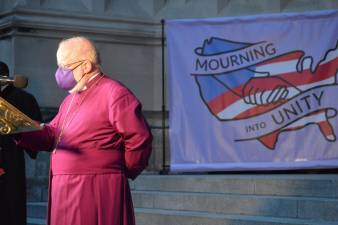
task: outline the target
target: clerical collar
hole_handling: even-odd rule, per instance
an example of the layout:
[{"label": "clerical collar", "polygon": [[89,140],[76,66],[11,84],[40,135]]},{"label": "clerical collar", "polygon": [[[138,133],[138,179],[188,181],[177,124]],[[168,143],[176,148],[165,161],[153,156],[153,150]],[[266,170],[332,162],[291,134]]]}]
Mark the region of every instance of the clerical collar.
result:
[{"label": "clerical collar", "polygon": [[91,77],[88,81],[89,82],[99,75],[101,73],[99,72],[97,73]]}]

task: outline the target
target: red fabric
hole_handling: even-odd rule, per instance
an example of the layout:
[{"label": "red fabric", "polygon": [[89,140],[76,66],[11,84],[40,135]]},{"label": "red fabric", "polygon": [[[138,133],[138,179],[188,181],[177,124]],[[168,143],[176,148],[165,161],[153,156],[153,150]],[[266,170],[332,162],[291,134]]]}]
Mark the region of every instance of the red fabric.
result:
[{"label": "red fabric", "polygon": [[51,154],[51,168],[49,201],[48,220],[48,225],[113,225],[117,224],[134,225],[134,215],[131,197],[127,177],[135,179],[147,165],[151,150],[152,134],[141,113],[141,105],[131,92],[121,84],[106,77],[97,76],[89,84],[87,90],[67,96],[61,106],[58,115],[41,131],[20,134],[17,141],[19,145],[32,150],[41,150],[52,151],[57,139],[61,132],[62,125],[64,125],[63,134],[55,152]]}]

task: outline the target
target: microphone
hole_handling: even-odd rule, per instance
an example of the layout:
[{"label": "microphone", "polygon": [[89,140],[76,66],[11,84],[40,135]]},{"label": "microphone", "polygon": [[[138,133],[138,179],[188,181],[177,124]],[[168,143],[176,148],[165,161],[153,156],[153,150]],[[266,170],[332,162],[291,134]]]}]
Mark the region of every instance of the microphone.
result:
[{"label": "microphone", "polygon": [[28,84],[28,78],[22,75],[15,75],[14,78],[11,78],[7,76],[0,76],[0,81],[1,85],[8,84],[12,84],[17,88],[26,88]]}]

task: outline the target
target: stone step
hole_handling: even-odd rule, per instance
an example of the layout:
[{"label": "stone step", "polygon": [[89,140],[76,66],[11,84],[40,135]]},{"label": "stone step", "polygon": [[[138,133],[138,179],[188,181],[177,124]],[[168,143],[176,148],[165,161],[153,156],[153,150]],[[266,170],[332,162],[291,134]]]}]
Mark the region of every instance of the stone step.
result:
[{"label": "stone step", "polygon": [[[198,213],[215,213],[225,215],[235,215],[294,219],[311,220],[325,222],[333,222],[338,221],[338,175],[315,175],[311,174],[275,175],[254,175],[170,175],[166,176],[156,175],[142,175],[134,181],[130,183],[133,196],[134,206],[138,208],[154,210],[195,212]],[[30,202],[27,207],[28,217],[36,219],[42,219],[46,217],[46,203],[36,202]]]},{"label": "stone step", "polygon": [[266,217],[258,216],[234,215],[227,215],[214,213],[210,213],[189,211],[167,210],[155,209],[135,208],[135,212],[136,220],[137,225],[203,225],[306,225],[337,225],[338,222],[328,222],[316,220],[293,219],[287,218]]},{"label": "stone step", "polygon": [[33,178],[31,177],[26,179],[27,201],[32,202],[43,202],[47,201],[48,193],[48,178],[46,177],[41,178],[35,177]]},{"label": "stone step", "polygon": [[[249,175],[143,175],[139,177],[134,181],[130,181],[131,189],[138,190],[161,191],[201,192],[220,193],[234,194],[253,195],[300,196],[338,198],[338,175],[330,174],[292,174],[294,175],[278,174],[272,175],[270,174],[254,175]],[[27,197],[29,202],[38,201],[36,202],[47,201],[47,188],[48,180],[38,181],[40,182],[28,180],[28,184]]]},{"label": "stone step", "polygon": [[28,217],[27,220],[27,225],[46,225],[46,223],[45,219],[32,218]]},{"label": "stone step", "polygon": [[27,205],[27,214],[28,218],[41,219],[45,219],[47,214],[47,202],[28,202]]},{"label": "stone step", "polygon": [[320,219],[324,221],[338,221],[338,199],[328,198],[306,197],[265,196],[257,195],[224,194],[204,193],[172,192],[138,191],[132,191],[134,206],[138,208],[158,209],[169,210],[178,210],[204,212],[226,214],[236,214],[256,216],[265,216],[289,218],[310,219]]},{"label": "stone step", "polygon": [[[146,225],[150,224],[155,225],[176,225],[180,224],[189,225],[206,225],[204,224],[213,225],[225,225],[229,224],[234,225],[282,225],[282,224],[289,225],[338,225],[338,222],[331,222],[309,219],[311,220],[302,219],[286,218],[262,216],[235,215],[227,214],[223,214],[212,212],[203,212],[180,210],[173,210],[155,209],[135,207],[135,213],[137,225]],[[27,220],[27,225],[45,225],[45,216],[41,216],[41,212],[37,212],[40,210],[45,214],[47,203],[43,202],[41,203],[28,203],[28,208],[36,208],[34,211],[30,210]],[[34,212],[40,214],[35,216]],[[40,218],[35,218],[36,216]]]},{"label": "stone step", "polygon": [[136,190],[155,191],[197,192],[201,192],[231,194],[256,195],[296,196],[313,197],[338,198],[338,175],[332,174],[280,174],[238,175],[233,174],[229,175],[142,175],[134,181],[130,183],[132,189]]}]

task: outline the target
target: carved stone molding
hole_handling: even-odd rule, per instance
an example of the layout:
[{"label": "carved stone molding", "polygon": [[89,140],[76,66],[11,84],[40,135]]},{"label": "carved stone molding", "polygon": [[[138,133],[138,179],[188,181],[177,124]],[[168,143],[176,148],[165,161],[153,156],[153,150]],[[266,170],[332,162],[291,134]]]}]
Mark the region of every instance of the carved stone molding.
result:
[{"label": "carved stone molding", "polygon": [[160,23],[156,23],[152,21],[140,20],[125,18],[115,18],[107,16],[99,16],[91,14],[74,13],[63,11],[55,11],[17,7],[12,10],[7,11],[0,14],[0,38],[3,38],[9,35],[26,35],[30,36],[55,38],[67,36],[72,36],[75,34],[81,34],[90,36],[94,39],[99,39],[102,41],[118,43],[136,44],[147,45],[160,45]]}]

